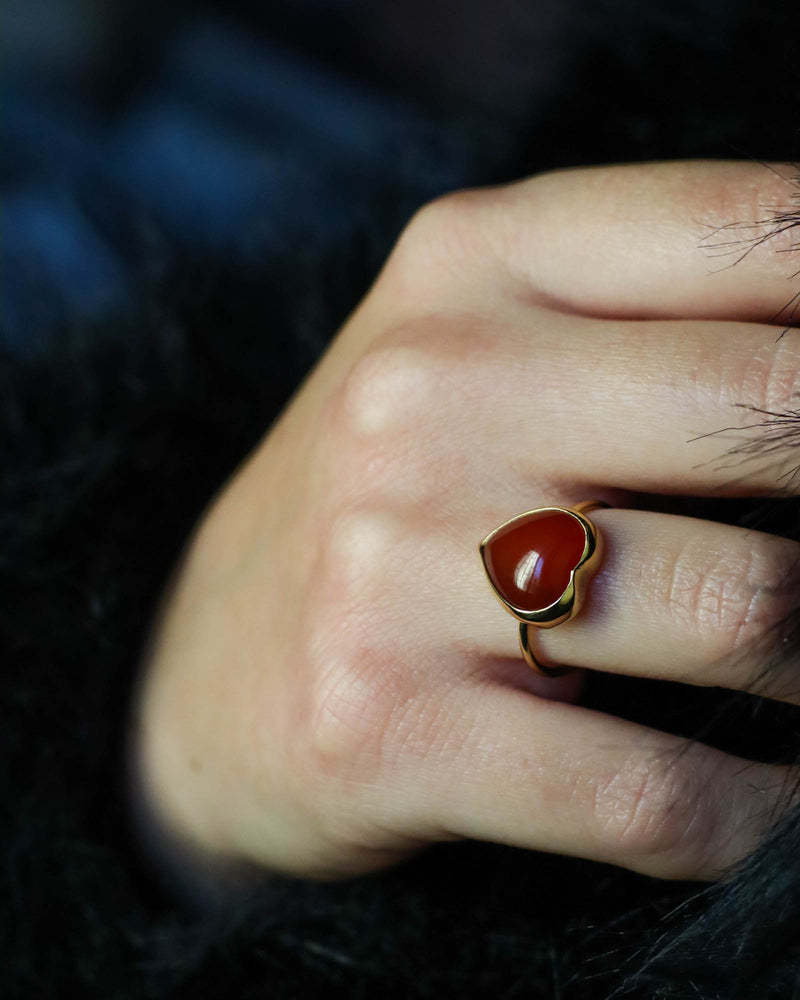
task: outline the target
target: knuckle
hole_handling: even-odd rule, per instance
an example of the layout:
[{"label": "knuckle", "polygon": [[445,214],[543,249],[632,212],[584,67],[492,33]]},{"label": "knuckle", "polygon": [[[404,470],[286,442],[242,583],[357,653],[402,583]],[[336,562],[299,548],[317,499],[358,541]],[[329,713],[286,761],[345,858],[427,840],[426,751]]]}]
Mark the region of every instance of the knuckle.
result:
[{"label": "knuckle", "polygon": [[422,250],[437,253],[446,248],[459,252],[470,247],[472,240],[472,228],[471,223],[474,219],[476,209],[483,200],[481,192],[466,190],[447,193],[436,198],[421,207],[412,217],[401,236],[401,243],[409,246],[417,251]]},{"label": "knuckle", "polygon": [[730,552],[698,561],[695,549],[691,546],[680,553],[674,562],[668,584],[667,600],[677,624],[688,628],[696,635],[711,637],[721,650],[728,650],[736,645],[744,623],[749,616],[752,597],[745,584],[750,572],[750,555],[746,552],[740,553],[738,559]]},{"label": "knuckle", "polygon": [[396,432],[406,433],[422,414],[428,414],[438,395],[439,373],[433,356],[422,347],[405,345],[392,345],[375,348],[358,359],[345,378],[340,390],[337,411],[346,433],[361,438],[383,438]]},{"label": "knuckle", "polygon": [[412,697],[411,679],[405,674],[391,640],[392,615],[391,602],[393,567],[399,557],[400,532],[395,520],[374,509],[360,509],[343,514],[333,523],[319,566],[312,601],[312,613],[304,648],[304,678],[298,694],[298,732],[302,734],[303,755],[311,772],[326,778],[346,776],[355,766],[363,774],[380,761],[382,744],[391,730],[394,713]]},{"label": "knuckle", "polygon": [[317,604],[325,608],[341,623],[368,620],[384,613],[384,594],[388,596],[394,572],[403,555],[403,529],[393,512],[372,504],[365,504],[340,512],[333,520],[325,538],[317,587]]},{"label": "knuckle", "polygon": [[728,545],[724,551],[710,554],[705,562],[699,560],[694,546],[685,550],[674,560],[665,598],[669,603],[676,625],[688,628],[704,639],[704,645],[716,653],[709,665],[711,672],[710,683],[719,683],[718,673],[714,666],[719,660],[734,657],[765,638],[785,620],[791,609],[798,575],[798,550],[793,543],[753,532],[735,545]]},{"label": "knuckle", "polygon": [[422,295],[427,288],[441,297],[442,286],[446,287],[449,279],[463,280],[463,275],[478,266],[485,269],[496,253],[495,238],[503,227],[498,227],[498,207],[503,203],[495,191],[472,189],[452,192],[439,197],[424,206],[415,213],[400,236],[384,272],[385,276],[399,281]]},{"label": "knuckle", "polygon": [[599,789],[596,799],[596,813],[603,832],[619,853],[647,863],[658,857],[666,869],[674,864],[683,868],[700,868],[705,857],[715,828],[714,799],[709,785],[688,762],[689,754],[685,753],[670,760],[637,759],[630,761]]},{"label": "knuckle", "polygon": [[382,757],[381,746],[390,724],[394,706],[392,690],[398,675],[391,661],[373,648],[336,648],[329,646],[318,651],[315,671],[307,692],[307,703],[305,707],[307,740],[306,757],[313,773],[326,780],[334,777],[346,781],[356,770],[360,779],[367,780],[377,768]]},{"label": "knuckle", "polygon": [[461,406],[470,385],[470,370],[453,372],[452,358],[436,344],[422,345],[423,334],[431,340],[431,327],[407,331],[409,341],[374,348],[357,361],[339,388],[327,430],[329,451],[337,456],[335,475],[330,488],[344,505],[412,503],[416,505],[435,500],[451,487],[463,467],[463,452],[455,435],[459,426],[453,419],[454,407]]},{"label": "knuckle", "polygon": [[746,596],[747,612],[740,616],[732,631],[732,650],[736,651],[741,647],[749,647],[758,643],[785,625],[791,612],[796,609],[796,589],[798,581],[798,562],[799,552],[797,544],[781,539],[763,535],[750,540],[747,555],[743,563],[744,570],[742,586]]}]

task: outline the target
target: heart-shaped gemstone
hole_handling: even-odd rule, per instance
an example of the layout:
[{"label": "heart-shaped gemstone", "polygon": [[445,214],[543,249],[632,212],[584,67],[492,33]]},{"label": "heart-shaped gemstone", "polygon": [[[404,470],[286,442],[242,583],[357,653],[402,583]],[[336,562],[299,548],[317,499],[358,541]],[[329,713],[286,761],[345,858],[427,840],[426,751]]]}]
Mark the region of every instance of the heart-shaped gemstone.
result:
[{"label": "heart-shaped gemstone", "polygon": [[585,530],[578,518],[563,510],[546,508],[521,515],[499,528],[486,539],[481,550],[487,572],[494,587],[503,600],[513,607],[526,612],[539,611],[557,602],[568,586],[570,576],[582,559],[586,544]]}]

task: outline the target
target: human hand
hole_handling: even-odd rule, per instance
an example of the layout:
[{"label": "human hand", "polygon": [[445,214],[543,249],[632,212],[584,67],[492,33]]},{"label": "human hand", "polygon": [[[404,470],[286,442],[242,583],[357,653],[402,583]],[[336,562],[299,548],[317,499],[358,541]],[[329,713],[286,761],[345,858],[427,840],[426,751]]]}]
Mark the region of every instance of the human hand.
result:
[{"label": "human hand", "polygon": [[[775,413],[789,408],[800,384],[800,347],[794,329],[781,338],[773,317],[787,298],[790,241],[779,233],[736,267],[716,270],[697,245],[713,223],[761,218],[764,205],[787,201],[788,183],[760,166],[734,163],[685,163],[564,171],[498,189],[457,193],[427,206],[412,220],[375,285],[274,428],[220,494],[197,529],[154,634],[137,709],[136,757],[145,794],[159,823],[187,850],[221,863],[243,861],[303,877],[338,878],[376,870],[436,841],[471,837],[605,861],[666,878],[713,878],[754,846],[785,790],[789,769],[749,761],[580,706],[581,669],[558,678],[539,677],[519,658],[516,624],[495,601],[480,565],[476,544],[500,522],[533,507],[600,498],[612,506],[590,515],[605,537],[606,552],[579,617],[536,637],[546,659],[583,668],[738,689],[752,688],[767,660],[775,659],[797,598],[799,544],[742,528],[647,510],[649,495],[725,496],[778,494],[792,455],[779,450],[732,473],[717,461],[725,444],[712,432],[742,423],[740,404]],[[783,657],[763,680],[760,693],[798,703],[797,664]]]}]

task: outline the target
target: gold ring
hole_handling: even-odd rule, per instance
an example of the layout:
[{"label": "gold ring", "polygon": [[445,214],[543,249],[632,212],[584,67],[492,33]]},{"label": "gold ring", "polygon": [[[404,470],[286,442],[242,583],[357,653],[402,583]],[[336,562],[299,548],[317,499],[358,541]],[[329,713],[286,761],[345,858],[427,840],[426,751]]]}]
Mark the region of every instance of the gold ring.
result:
[{"label": "gold ring", "polygon": [[603,554],[603,538],[587,514],[596,509],[609,506],[601,501],[586,501],[571,507],[543,507],[525,512],[505,522],[484,538],[479,547],[483,564],[494,593],[506,609],[519,623],[520,648],[527,663],[537,672],[550,677],[562,675],[573,668],[546,663],[533,653],[531,627],[552,628],[574,617],[581,609],[590,579],[598,568]]}]

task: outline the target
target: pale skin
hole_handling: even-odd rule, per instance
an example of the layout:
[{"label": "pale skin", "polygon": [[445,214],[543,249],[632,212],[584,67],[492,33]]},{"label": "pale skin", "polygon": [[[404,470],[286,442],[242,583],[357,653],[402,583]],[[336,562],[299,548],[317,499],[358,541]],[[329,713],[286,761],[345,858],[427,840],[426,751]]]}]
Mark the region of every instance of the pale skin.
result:
[{"label": "pale skin", "polygon": [[605,537],[606,555],[576,619],[536,636],[546,660],[594,670],[681,681],[688,685],[749,689],[800,704],[795,664],[784,659],[762,680],[762,667],[775,658],[800,589],[800,544],[743,528],[650,510],[652,495],[745,496],[780,494],[795,456],[780,453],[733,468],[721,458],[731,441],[716,430],[753,423],[739,403],[777,412],[793,406],[800,383],[800,341],[794,328],[781,338],[776,313],[795,290],[791,234],[770,240],[734,267],[698,248],[711,226],[757,219],[791,199],[788,168],[736,163],[684,163],[563,171],[497,189],[457,193],[427,206],[411,221],[375,284],[278,422],[219,494],[198,527],[170,589],[148,655],[137,709],[136,760],[153,815],[188,855],[310,878],[345,878],[390,865],[435,841],[472,838],[599,860],[662,878],[713,879],[751,850],[786,800],[795,776],[788,768],[748,761],[587,708],[580,703],[584,669],[556,679],[537,676],[520,659],[516,624],[494,598],[482,570],[476,545],[494,527],[525,509],[599,498],[612,506],[590,515]]}]

